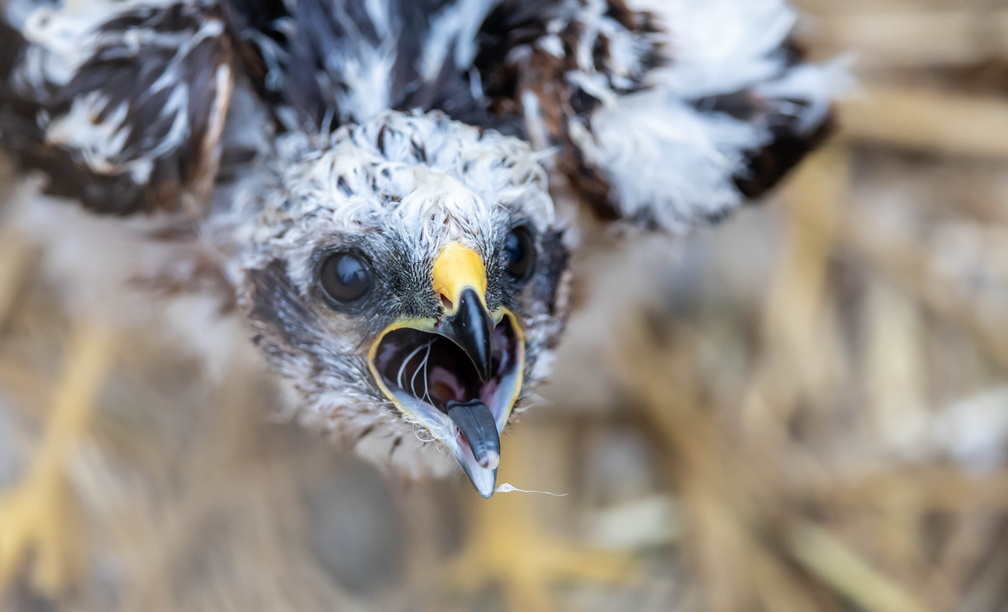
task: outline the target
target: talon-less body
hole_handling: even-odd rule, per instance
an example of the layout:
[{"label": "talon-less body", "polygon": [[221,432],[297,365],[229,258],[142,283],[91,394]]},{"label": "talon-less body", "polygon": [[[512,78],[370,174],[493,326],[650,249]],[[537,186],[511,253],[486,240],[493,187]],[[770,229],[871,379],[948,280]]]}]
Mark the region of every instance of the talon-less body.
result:
[{"label": "talon-less body", "polygon": [[49,262],[99,301],[115,291],[146,291],[150,298],[186,302],[189,309],[168,311],[198,345],[212,351],[230,331],[212,304],[225,306],[269,362],[296,390],[296,409],[306,423],[326,430],[401,474],[443,473],[453,456],[483,496],[492,496],[500,456],[499,433],[546,375],[567,314],[568,257],[572,244],[556,208],[585,205],[605,219],[675,233],[717,218],[772,186],[827,134],[830,123],[830,96],[838,78],[833,67],[808,64],[790,38],[796,15],[780,0],[221,0],[65,1],[7,0],[0,24],[0,145],[25,169],[43,172],[42,192],[83,202],[87,214],[50,201],[26,186],[12,216],[49,246]]}]

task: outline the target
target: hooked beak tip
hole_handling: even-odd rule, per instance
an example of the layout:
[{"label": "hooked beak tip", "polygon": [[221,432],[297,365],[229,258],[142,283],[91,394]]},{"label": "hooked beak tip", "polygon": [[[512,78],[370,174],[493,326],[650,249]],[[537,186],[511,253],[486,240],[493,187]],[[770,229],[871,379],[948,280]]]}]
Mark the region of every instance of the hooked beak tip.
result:
[{"label": "hooked beak tip", "polygon": [[457,445],[456,455],[470,480],[479,493],[485,498],[491,497],[495,491],[497,471],[501,456],[500,438],[494,418],[489,408],[478,399],[467,402],[449,402],[448,416],[458,429],[459,435],[456,441]]}]

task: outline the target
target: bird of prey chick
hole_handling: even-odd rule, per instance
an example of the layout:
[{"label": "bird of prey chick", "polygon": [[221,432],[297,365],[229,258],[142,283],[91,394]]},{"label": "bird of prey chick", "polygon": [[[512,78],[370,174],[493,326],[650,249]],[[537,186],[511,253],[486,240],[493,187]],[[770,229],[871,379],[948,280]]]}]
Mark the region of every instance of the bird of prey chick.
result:
[{"label": "bird of prey chick", "polygon": [[[165,301],[212,295],[226,316],[236,317],[273,369],[296,390],[298,413],[305,422],[368,452],[396,472],[416,476],[441,472],[457,462],[484,498],[494,494],[502,431],[548,372],[568,311],[568,267],[578,207],[612,223],[674,233],[715,220],[770,188],[829,133],[836,66],[809,64],[792,38],[796,13],[781,0],[10,0],[0,1],[0,146],[38,189],[19,191],[34,216],[47,219],[34,234],[57,251],[74,242],[69,271],[82,285],[100,283],[87,259],[116,248],[115,233],[144,236],[115,252],[117,280]],[[52,202],[54,198],[78,200],[88,213]]]}]

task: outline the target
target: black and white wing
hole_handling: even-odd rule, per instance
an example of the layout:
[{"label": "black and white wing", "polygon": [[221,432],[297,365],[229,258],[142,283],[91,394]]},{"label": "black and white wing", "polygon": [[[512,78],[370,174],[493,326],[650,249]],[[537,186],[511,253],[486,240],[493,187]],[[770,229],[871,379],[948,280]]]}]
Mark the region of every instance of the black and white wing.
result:
[{"label": "black and white wing", "polygon": [[281,122],[292,129],[328,129],[346,122],[363,120],[386,108],[442,110],[455,119],[523,136],[542,151],[555,151],[549,162],[601,216],[677,231],[721,217],[743,202],[767,191],[831,131],[831,98],[843,83],[843,70],[807,63],[791,39],[797,16],[784,0],[306,0],[280,2],[265,0],[223,0],[223,10],[244,65],[262,94],[273,103]]},{"label": "black and white wing", "polygon": [[124,215],[141,211],[174,210],[184,207],[200,210],[206,205],[217,172],[221,138],[232,87],[231,48],[223,22],[213,9],[192,2],[164,0],[97,0],[57,4],[36,0],[10,0],[0,14],[0,144],[24,167],[43,170],[48,176],[47,192],[78,199],[95,212]]},{"label": "black and white wing", "polygon": [[603,218],[630,220],[646,226],[678,231],[720,218],[749,198],[756,198],[771,188],[830,133],[833,122],[831,100],[846,83],[841,66],[809,64],[791,40],[797,14],[782,0],[556,0],[548,10],[538,10],[542,3],[532,0],[502,0],[485,23],[488,43],[477,59],[488,96],[511,99],[525,120],[528,138],[540,149],[556,148],[555,165]]},{"label": "black and white wing", "polygon": [[843,80],[840,69],[807,63],[791,41],[796,14],[783,0],[252,0],[96,0],[52,6],[47,0],[9,0],[0,24],[0,147],[13,151],[25,165],[48,171],[50,192],[78,197],[96,211],[125,214],[140,210],[169,209],[205,199],[215,179],[231,88],[251,86],[271,116],[270,125],[245,125],[246,130],[324,132],[389,110],[441,110],[456,120],[521,136],[550,155],[545,158],[601,216],[677,231],[717,218],[770,188],[831,131],[831,97]]},{"label": "black and white wing", "polygon": [[439,110],[461,122],[512,132],[521,131],[520,116],[498,113],[480,85],[480,75],[473,62],[485,36],[481,29],[497,0],[221,0],[221,8],[236,45],[236,53],[259,93],[268,101],[281,125],[290,130],[312,131],[329,130],[347,123],[366,121],[385,111]]}]

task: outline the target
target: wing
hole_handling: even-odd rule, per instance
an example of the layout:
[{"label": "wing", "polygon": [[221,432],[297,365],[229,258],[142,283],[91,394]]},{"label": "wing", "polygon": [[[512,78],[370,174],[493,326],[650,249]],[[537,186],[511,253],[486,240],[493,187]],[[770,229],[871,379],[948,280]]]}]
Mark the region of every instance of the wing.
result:
[{"label": "wing", "polygon": [[830,131],[831,70],[806,63],[789,39],[796,15],[780,0],[400,0],[222,0],[218,8],[184,0],[98,0],[52,8],[42,0],[13,0],[7,5],[4,39],[15,41],[0,52],[0,144],[27,165],[48,171],[53,193],[80,197],[94,210],[120,214],[173,207],[205,199],[216,175],[223,127],[231,89],[232,40],[244,71],[282,128],[316,131],[367,118],[386,109],[439,109],[458,120],[523,136],[542,150],[557,151],[552,163],[600,215],[678,231],[719,216],[770,188]]},{"label": "wing", "polygon": [[830,133],[833,124],[830,99],[844,84],[843,72],[836,64],[821,66],[808,63],[790,38],[797,17],[783,0],[558,0],[547,4],[534,0],[502,0],[486,19],[481,34],[484,46],[475,60],[487,95],[497,111],[522,114],[528,139],[539,149],[556,149],[555,169],[566,175],[572,186],[604,219],[628,219],[645,226],[679,231],[720,218],[749,198],[756,198],[771,188]]},{"label": "wing", "polygon": [[275,0],[221,0],[222,10],[236,45],[237,53],[259,92],[273,107],[280,124],[288,129],[308,131],[328,130],[345,123],[366,120],[385,110],[441,110],[456,120],[513,132],[520,127],[520,117],[503,117],[491,111],[489,101],[480,91],[477,72],[473,67],[480,27],[497,0],[298,0],[292,3]]},{"label": "wing", "polygon": [[11,153],[23,167],[43,170],[48,176],[47,191],[52,194],[76,198],[96,212],[120,215],[186,207],[201,211],[207,201],[217,172],[221,138],[232,88],[231,51],[223,22],[213,11],[191,2],[164,0],[142,3],[135,0],[76,2],[66,1],[61,7],[37,0],[10,0],[0,13],[0,39],[5,41],[0,54],[0,147]]}]

